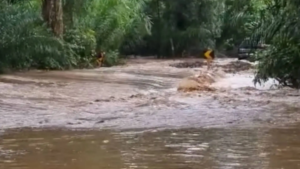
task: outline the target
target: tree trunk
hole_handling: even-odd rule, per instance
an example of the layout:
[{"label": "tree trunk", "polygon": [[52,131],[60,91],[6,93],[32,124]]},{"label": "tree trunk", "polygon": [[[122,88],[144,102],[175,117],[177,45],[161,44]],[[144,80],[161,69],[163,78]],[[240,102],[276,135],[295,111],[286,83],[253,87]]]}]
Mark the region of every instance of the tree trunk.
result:
[{"label": "tree trunk", "polygon": [[63,13],[62,4],[62,0],[43,0],[42,7],[42,15],[47,24],[52,30],[55,36],[61,38],[63,34]]}]

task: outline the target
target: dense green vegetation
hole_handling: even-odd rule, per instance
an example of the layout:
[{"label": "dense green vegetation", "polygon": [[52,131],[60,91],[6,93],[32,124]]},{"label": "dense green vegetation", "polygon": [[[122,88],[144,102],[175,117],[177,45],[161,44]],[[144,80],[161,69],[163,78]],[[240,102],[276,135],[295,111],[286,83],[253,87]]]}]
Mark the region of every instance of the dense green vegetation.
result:
[{"label": "dense green vegetation", "polygon": [[43,69],[62,69],[94,66],[94,54],[101,49],[107,53],[106,65],[111,66],[120,63],[120,55],[156,55],[160,58],[166,57],[179,56],[185,53],[197,56],[202,48],[210,47],[222,52],[235,49],[245,38],[250,38],[252,43],[264,42],[271,45],[268,49],[257,53],[255,60],[259,61],[255,82],[260,83],[271,78],[277,79],[283,85],[299,88],[300,76],[300,66],[299,28],[300,24],[299,15],[300,1],[295,0],[177,0],[50,0],[2,0],[0,4],[0,71],[36,68]]},{"label": "dense green vegetation", "polygon": [[[75,67],[85,67],[92,66],[95,52],[100,49],[106,52],[108,57],[107,64],[112,65],[118,63],[118,50],[125,37],[130,33],[134,33],[142,36],[149,31],[149,26],[150,20],[143,12],[144,2],[137,0],[100,0],[67,0],[69,1],[57,0],[44,1],[38,0],[22,0],[17,1],[0,1],[0,35],[1,39],[0,43],[0,67],[2,70],[11,69],[40,68],[45,69],[61,69]],[[55,2],[58,4],[50,4]]]}]

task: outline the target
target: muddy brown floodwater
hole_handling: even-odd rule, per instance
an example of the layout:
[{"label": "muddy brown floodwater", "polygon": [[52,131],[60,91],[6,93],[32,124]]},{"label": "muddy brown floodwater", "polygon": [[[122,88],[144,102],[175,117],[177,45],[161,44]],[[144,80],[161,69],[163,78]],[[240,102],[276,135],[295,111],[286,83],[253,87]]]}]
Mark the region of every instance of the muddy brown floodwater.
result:
[{"label": "muddy brown floodwater", "polygon": [[[261,86],[254,86],[252,82],[254,70],[251,64],[244,62],[237,62],[230,59],[217,59],[213,70],[207,72],[200,61],[190,60],[161,61],[142,59],[130,60],[127,65],[109,68],[102,68],[90,70],[55,71],[48,72],[40,71],[33,71],[0,76],[0,169],[94,169],[98,168],[117,169],[142,168],[165,169],[181,169],[218,168],[222,169],[241,168],[292,169],[300,167],[300,116],[299,91],[285,88],[279,89],[275,88],[272,80]],[[195,84],[213,90],[203,90],[188,92],[177,91],[178,85],[186,78],[191,76]]]},{"label": "muddy brown floodwater", "polygon": [[110,169],[127,169],[134,168],[141,169],[145,168],[158,169],[224,169],[228,168],[245,169],[296,169],[300,167],[300,143],[299,126],[290,126],[289,128],[265,129],[266,128],[250,129],[224,129],[220,128],[212,129],[189,129],[173,130],[137,132],[95,131],[75,131],[53,130],[36,131],[30,130],[12,131],[8,134],[3,135],[0,142],[2,154],[0,157],[0,169],[97,169],[101,168]]}]

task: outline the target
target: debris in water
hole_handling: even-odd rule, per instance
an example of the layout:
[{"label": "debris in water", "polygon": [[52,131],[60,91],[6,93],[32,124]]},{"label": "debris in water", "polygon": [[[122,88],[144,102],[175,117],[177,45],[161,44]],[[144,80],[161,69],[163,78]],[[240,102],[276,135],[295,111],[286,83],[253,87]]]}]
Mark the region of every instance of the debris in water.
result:
[{"label": "debris in water", "polygon": [[189,77],[184,79],[180,82],[178,87],[178,91],[182,91],[186,92],[198,90],[201,91],[215,91],[215,89],[209,86],[214,82],[214,79],[208,75],[207,74],[203,74],[196,77]]},{"label": "debris in water", "polygon": [[242,61],[233,61],[225,65],[219,65],[217,66],[223,68],[224,72],[229,73],[233,73],[249,70],[254,68],[254,66],[250,63]]},{"label": "debris in water", "polygon": [[128,97],[131,98],[141,98],[145,96],[142,94],[135,94]]},{"label": "debris in water", "polygon": [[259,90],[254,87],[246,86],[248,87],[244,87],[238,88],[241,90],[252,91],[256,91]]},{"label": "debris in water", "polygon": [[177,90],[186,92],[198,90],[199,91],[215,91],[217,90],[210,85],[215,82],[218,78],[222,78],[224,73],[222,73],[215,71],[217,72],[212,73],[208,72],[202,72],[198,75],[194,77],[189,77],[182,80],[179,84]]},{"label": "debris in water", "polygon": [[206,63],[203,61],[198,61],[194,62],[183,62],[171,64],[168,66],[179,68],[197,68],[201,67],[206,66]]},{"label": "debris in water", "polygon": [[93,102],[110,102],[112,100],[106,99],[97,99]]},{"label": "debris in water", "polygon": [[105,144],[109,143],[109,140],[103,140],[104,145]]}]

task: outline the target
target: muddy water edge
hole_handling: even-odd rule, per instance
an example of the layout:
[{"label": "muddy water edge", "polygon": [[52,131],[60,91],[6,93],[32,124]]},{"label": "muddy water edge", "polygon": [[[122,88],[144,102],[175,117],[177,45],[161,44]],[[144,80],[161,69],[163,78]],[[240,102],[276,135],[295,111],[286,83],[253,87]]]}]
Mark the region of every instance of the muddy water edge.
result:
[{"label": "muddy water edge", "polygon": [[[228,80],[221,80],[214,85],[218,90],[213,92],[203,91],[188,93],[180,93],[176,92],[176,86],[181,79],[194,74],[203,68],[175,68],[170,66],[170,62],[147,61],[122,67],[106,68],[99,70],[86,70],[63,72],[36,72],[15,74],[1,77],[0,89],[0,128],[0,169],[90,169],[103,168],[112,169],[139,168],[168,169],[229,168],[260,168],[274,169],[281,168],[292,169],[300,167],[300,150],[299,93],[289,89],[274,90],[262,88],[257,89],[250,85],[251,73],[246,71],[228,75]],[[224,60],[219,63],[225,65],[230,61]]]}]

